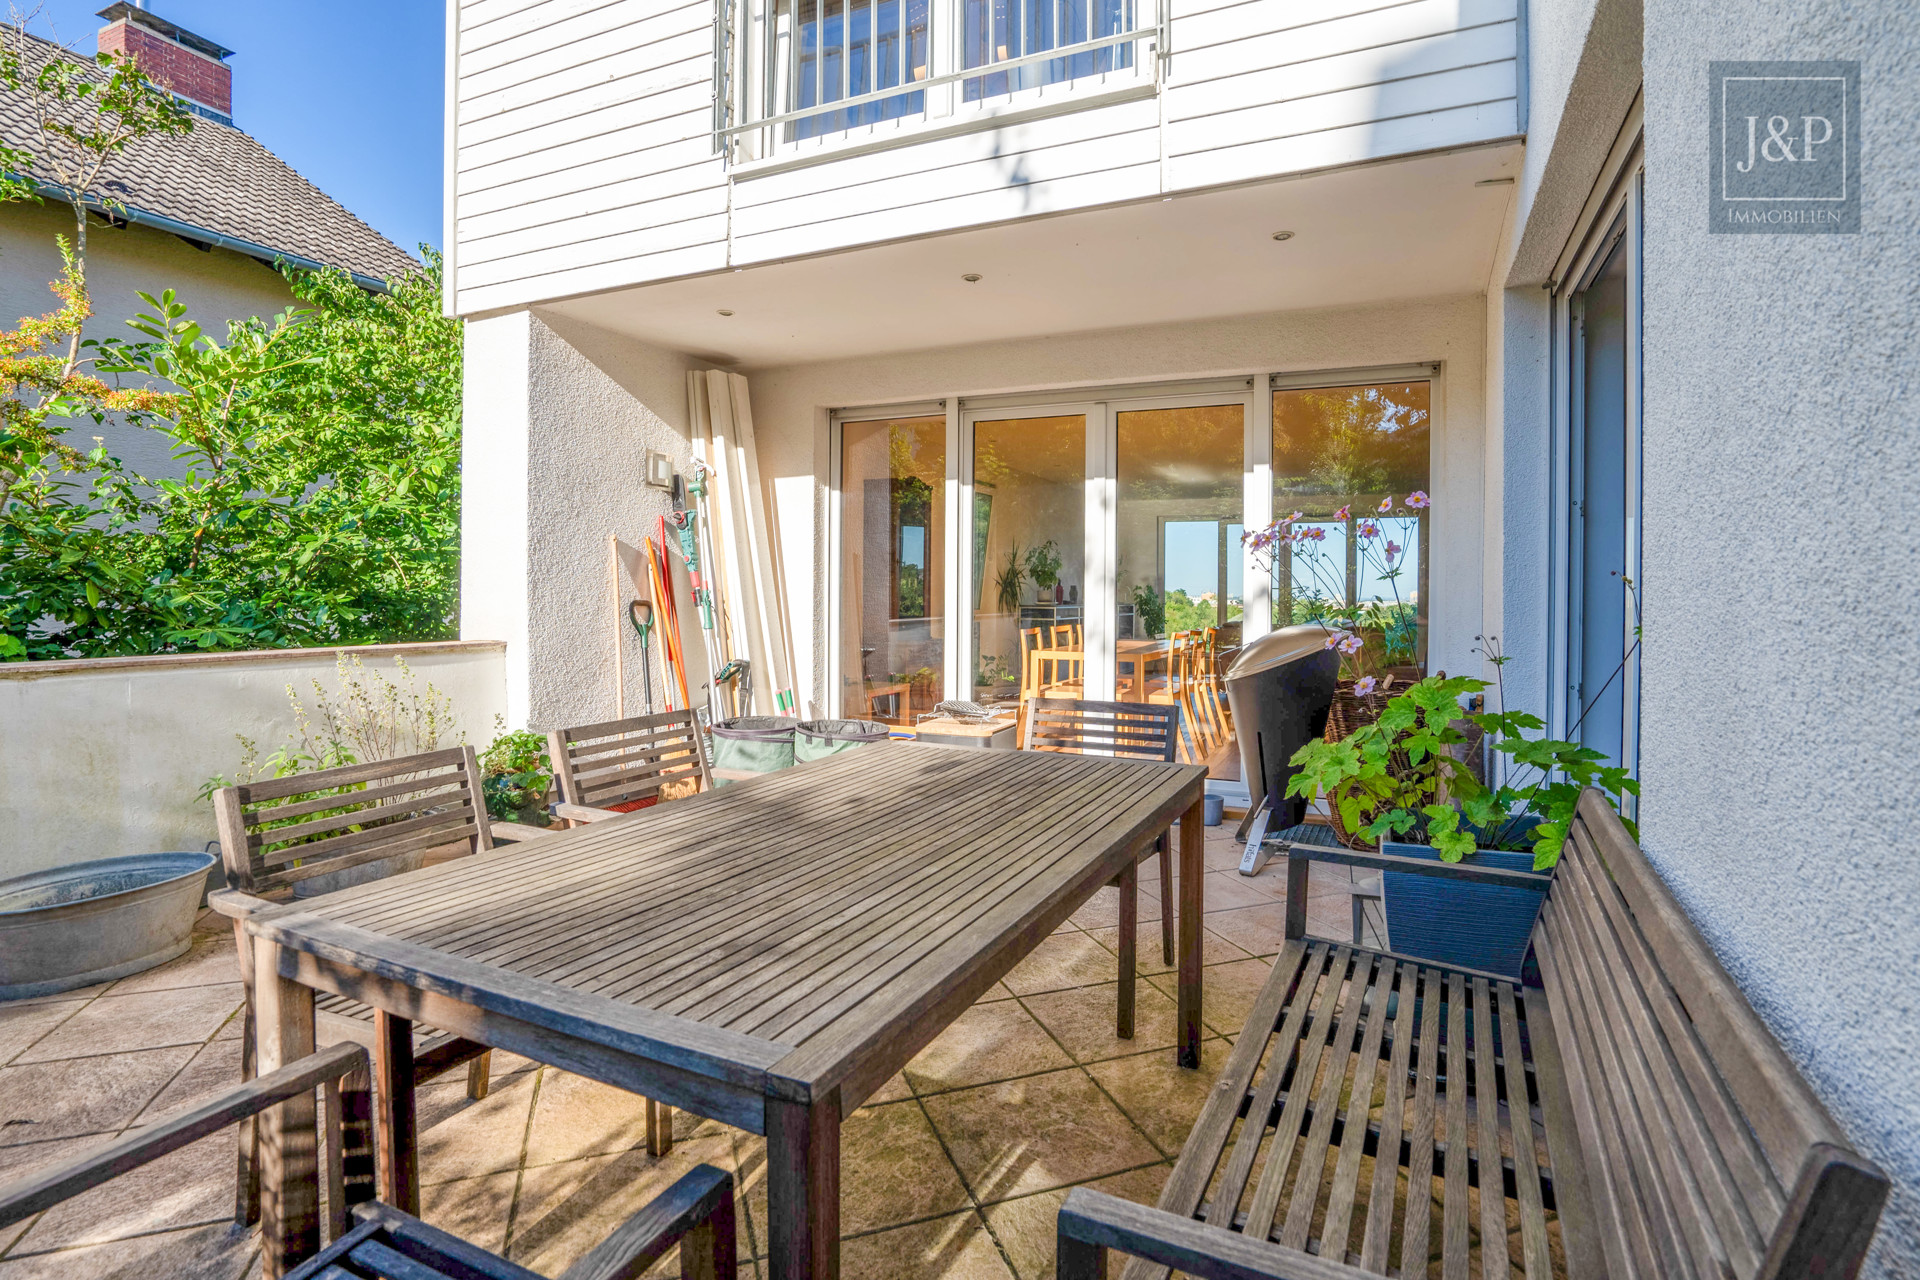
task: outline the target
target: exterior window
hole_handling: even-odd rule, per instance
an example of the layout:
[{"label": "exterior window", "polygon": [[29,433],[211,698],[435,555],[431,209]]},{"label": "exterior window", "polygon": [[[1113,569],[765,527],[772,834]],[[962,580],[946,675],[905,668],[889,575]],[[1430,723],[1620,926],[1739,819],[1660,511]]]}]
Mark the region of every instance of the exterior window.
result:
[{"label": "exterior window", "polygon": [[[847,0],[797,0],[800,35],[796,110],[905,86],[928,77],[928,0],[887,0],[862,4]],[[842,132],[850,128],[924,113],[924,91],[899,93],[840,111],[807,117],[793,123],[793,137],[808,138]]]},{"label": "exterior window", "polygon": [[[1135,0],[964,0],[962,62],[967,70],[1133,30]],[[1105,46],[1058,59],[964,81],[964,99],[969,102],[1134,66],[1131,44]]]},{"label": "exterior window", "polygon": [[[1407,496],[1430,489],[1430,385],[1429,381],[1278,390],[1273,395],[1274,512],[1280,518],[1297,511],[1325,536],[1289,558],[1283,554],[1273,568],[1273,625],[1282,626],[1324,618],[1357,616],[1368,643],[1379,647],[1380,666],[1424,666],[1427,645],[1428,513],[1405,513]],[[1361,521],[1378,521],[1380,536],[1362,538]],[[1390,500],[1397,515],[1380,516],[1381,503]]]},{"label": "exterior window", "polygon": [[907,725],[945,696],[941,674],[944,642],[943,586],[946,449],[944,417],[848,422],[842,425],[841,490],[840,715]]}]

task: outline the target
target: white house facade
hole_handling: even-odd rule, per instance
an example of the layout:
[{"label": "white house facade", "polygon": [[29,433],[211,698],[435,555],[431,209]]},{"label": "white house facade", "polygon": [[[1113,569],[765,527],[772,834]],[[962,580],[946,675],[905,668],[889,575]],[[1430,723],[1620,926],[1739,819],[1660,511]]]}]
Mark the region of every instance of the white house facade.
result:
[{"label": "white house facade", "polygon": [[[1920,708],[1920,636],[1910,604],[1920,435],[1912,430],[1916,164],[1895,146],[1914,126],[1920,17],[1911,6],[1616,0],[732,0],[449,0],[447,308],[467,318],[462,636],[507,643],[508,718],[538,728],[606,719],[642,685],[637,650],[618,628],[607,544],[655,538],[670,495],[645,483],[649,450],[687,476],[709,411],[688,375],[718,369],[745,379],[771,583],[798,713],[906,723],[941,697],[1010,705],[1042,689],[1112,699],[1152,681],[1143,640],[1188,625],[1246,639],[1331,605],[1376,608],[1403,664],[1502,680],[1504,698],[1637,771],[1645,848],[1851,1135],[1897,1179],[1872,1265],[1884,1276],[1920,1270],[1919,870],[1907,805],[1920,777],[1902,725]],[[1848,184],[1858,229],[1834,234],[1716,234],[1713,62],[1854,65]],[[1298,511],[1336,580],[1243,551],[1241,534]],[[1075,657],[1033,665],[1038,637]]]}]

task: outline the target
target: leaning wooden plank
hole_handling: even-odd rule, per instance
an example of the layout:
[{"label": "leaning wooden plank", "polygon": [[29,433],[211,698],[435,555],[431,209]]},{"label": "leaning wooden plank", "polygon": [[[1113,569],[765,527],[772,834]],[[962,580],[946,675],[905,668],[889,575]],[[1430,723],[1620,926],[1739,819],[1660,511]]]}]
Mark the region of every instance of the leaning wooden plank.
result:
[{"label": "leaning wooden plank", "polygon": [[358,1045],[336,1044],[269,1074],[255,1078],[195,1108],[101,1144],[61,1163],[29,1174],[0,1189],[0,1228],[10,1225],[266,1109],[286,1099],[311,1091],[319,1084],[365,1068],[368,1057]]},{"label": "leaning wooden plank", "polygon": [[705,383],[693,389],[709,427],[709,456],[704,460],[712,476],[712,505],[719,543],[716,553],[722,558],[725,611],[732,625],[732,653],[748,658],[754,675],[753,712],[770,715],[773,711],[771,670],[752,583],[754,568],[746,526],[743,461],[737,454],[731,390],[725,371],[713,370],[689,375]]},{"label": "leaning wooden plank", "polygon": [[779,569],[779,551],[759,469],[748,382],[742,374],[725,374],[732,400],[746,511],[745,533],[749,540],[754,575],[753,582],[766,648],[777,713],[788,714],[795,708],[794,679],[786,608]]}]

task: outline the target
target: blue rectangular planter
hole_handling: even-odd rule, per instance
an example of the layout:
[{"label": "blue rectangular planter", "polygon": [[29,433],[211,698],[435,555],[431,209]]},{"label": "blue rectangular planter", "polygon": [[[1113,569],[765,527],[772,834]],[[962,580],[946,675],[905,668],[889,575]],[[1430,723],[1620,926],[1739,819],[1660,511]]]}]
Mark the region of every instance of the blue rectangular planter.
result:
[{"label": "blue rectangular planter", "polygon": [[[1410,873],[1383,871],[1383,899],[1389,942],[1394,951],[1444,965],[1475,969],[1519,980],[1531,934],[1552,876],[1541,872],[1538,888],[1481,884]],[[1533,853],[1482,851],[1471,854],[1466,863],[1495,869],[1532,872]],[[1439,861],[1439,852],[1430,846],[1385,842],[1381,851],[1387,855]]]}]

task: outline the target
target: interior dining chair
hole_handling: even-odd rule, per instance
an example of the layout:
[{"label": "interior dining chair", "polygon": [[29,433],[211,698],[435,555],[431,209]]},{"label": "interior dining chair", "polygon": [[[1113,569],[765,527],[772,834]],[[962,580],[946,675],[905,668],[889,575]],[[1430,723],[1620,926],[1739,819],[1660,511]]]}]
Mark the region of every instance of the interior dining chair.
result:
[{"label": "interior dining chair", "polygon": [[[1071,699],[1036,699],[1030,706],[1022,740],[1022,749],[1075,753],[1174,762],[1180,733],[1180,709],[1176,706],[1145,703],[1100,702]],[[1137,864],[1156,854],[1159,860],[1163,964],[1174,964],[1173,910],[1174,894],[1169,833],[1164,831],[1139,859],[1111,883],[1121,890],[1120,935],[1120,1038],[1131,1038],[1133,1031],[1132,984],[1135,974],[1135,931],[1137,919]]]}]

